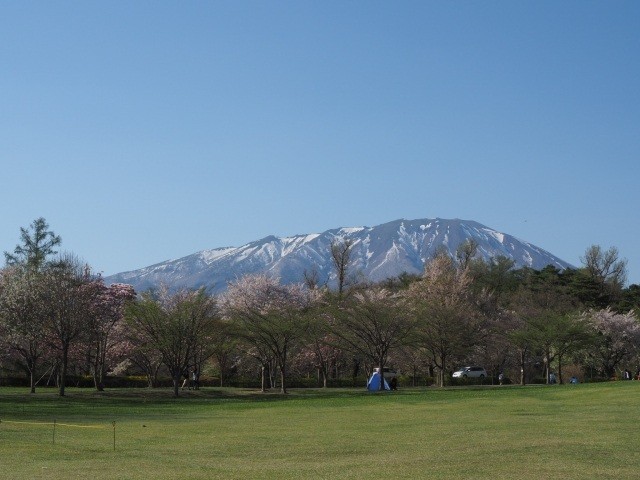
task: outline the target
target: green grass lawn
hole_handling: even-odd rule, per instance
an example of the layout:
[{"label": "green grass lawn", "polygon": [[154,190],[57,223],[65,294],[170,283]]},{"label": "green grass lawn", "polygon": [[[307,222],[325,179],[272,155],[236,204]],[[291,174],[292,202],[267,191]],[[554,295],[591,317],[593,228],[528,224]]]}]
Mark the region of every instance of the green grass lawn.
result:
[{"label": "green grass lawn", "polygon": [[[636,479],[640,474],[640,456],[635,451],[640,439],[637,423],[640,401],[640,381],[585,385],[401,390],[393,393],[371,394],[363,390],[294,390],[287,396],[232,389],[208,389],[186,392],[175,400],[169,390],[121,389],[101,393],[70,388],[66,398],[57,397],[55,391],[42,389],[30,396],[24,389],[0,388],[0,479],[162,479],[333,478],[554,479]],[[116,448],[114,452],[112,420],[116,422]],[[51,423],[56,420],[55,445]]]}]

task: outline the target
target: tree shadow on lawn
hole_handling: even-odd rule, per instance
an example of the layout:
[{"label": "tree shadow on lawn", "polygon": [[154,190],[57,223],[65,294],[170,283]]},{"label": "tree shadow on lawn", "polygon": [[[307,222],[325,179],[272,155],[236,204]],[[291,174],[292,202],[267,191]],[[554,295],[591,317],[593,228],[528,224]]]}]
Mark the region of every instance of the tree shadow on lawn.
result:
[{"label": "tree shadow on lawn", "polygon": [[65,397],[59,397],[57,388],[39,388],[35,394],[31,394],[20,388],[0,388],[0,405],[14,404],[18,401],[28,404],[70,404],[88,402],[95,403],[116,403],[121,406],[132,405],[138,406],[145,403],[161,404],[192,403],[202,404],[220,401],[269,402],[277,402],[317,398],[349,398],[375,395],[362,388],[318,389],[305,388],[290,389],[286,395],[275,389],[263,392],[257,389],[241,388],[205,387],[198,390],[181,390],[176,398],[172,388],[120,388],[106,389],[100,392],[87,388],[71,388],[67,389]]}]

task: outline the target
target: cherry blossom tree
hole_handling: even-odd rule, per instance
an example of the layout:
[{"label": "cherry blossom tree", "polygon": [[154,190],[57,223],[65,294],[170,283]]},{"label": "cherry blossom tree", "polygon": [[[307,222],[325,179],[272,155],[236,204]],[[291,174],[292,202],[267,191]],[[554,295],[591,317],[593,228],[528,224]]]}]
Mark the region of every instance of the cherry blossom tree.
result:
[{"label": "cherry blossom tree", "polygon": [[[327,318],[328,326],[331,332],[338,340],[337,345],[359,357],[363,357],[369,361],[371,365],[378,366],[382,372],[390,352],[405,345],[411,340],[415,322],[404,305],[400,296],[380,287],[366,287],[353,292],[349,297],[338,301],[329,307],[329,314]],[[380,389],[384,389],[384,382],[380,382]]]},{"label": "cherry blossom tree", "polygon": [[[122,322],[124,315],[125,303],[135,298],[135,291],[131,285],[116,283],[106,287],[100,278],[95,281],[92,308],[92,313],[87,324],[88,332],[86,346],[87,357],[90,359],[95,389],[101,392],[104,388],[104,378],[109,359],[117,362],[118,358],[110,358],[111,354],[116,352],[116,348],[125,340],[118,334],[122,331],[116,327]],[[119,354],[123,354],[120,348]]]},{"label": "cherry blossom tree", "polygon": [[614,376],[618,367],[625,361],[629,361],[640,352],[640,323],[632,311],[625,314],[616,313],[609,308],[600,310],[591,310],[583,314],[584,319],[589,322],[596,333],[595,345],[589,351],[589,358],[606,377],[610,378]]},{"label": "cherry blossom tree", "polygon": [[345,357],[347,352],[338,347],[339,339],[320,326],[321,318],[314,318],[302,347],[298,353],[295,360],[301,369],[316,370],[318,377],[318,385],[327,388],[329,379],[332,373],[336,377],[336,369],[340,363],[346,363]]},{"label": "cherry blossom tree", "polygon": [[309,323],[308,312],[315,298],[315,293],[301,285],[281,285],[278,280],[262,275],[248,275],[229,285],[223,300],[226,315],[236,324],[236,334],[256,350],[263,364],[270,356],[275,359],[280,373],[280,386],[282,394],[287,392],[287,370],[290,353],[296,348],[307,331]]},{"label": "cherry blossom tree", "polygon": [[212,346],[213,356],[219,368],[219,386],[224,386],[227,380],[227,375],[237,357],[239,341],[233,333],[233,326],[227,321],[221,321],[220,325],[220,329],[214,340]]},{"label": "cherry blossom tree", "polygon": [[144,372],[147,379],[148,388],[155,388],[158,384],[158,375],[163,364],[161,352],[156,348],[150,338],[145,335],[143,331],[139,331],[135,329],[128,328],[128,324],[125,319],[125,323],[117,326],[116,329],[123,331],[125,340],[118,345],[124,346],[124,350],[127,358],[131,363]]},{"label": "cherry blossom tree", "polygon": [[59,384],[59,395],[64,397],[71,349],[80,342],[87,331],[87,326],[93,313],[93,303],[97,290],[96,277],[92,275],[90,268],[76,257],[69,255],[65,255],[58,261],[52,264],[43,272],[44,284],[43,292],[45,300],[46,313],[45,318],[45,325],[51,345],[58,352],[60,365]]},{"label": "cherry blossom tree", "polygon": [[483,317],[472,296],[471,285],[472,280],[467,269],[459,269],[448,254],[440,253],[427,263],[423,277],[410,285],[407,294],[417,321],[417,343],[428,352],[438,372],[438,385],[444,387],[447,369],[452,358],[464,355],[476,342],[483,329]]},{"label": "cherry blossom tree", "polygon": [[194,365],[194,355],[206,356],[214,353],[206,346],[211,345],[218,328],[219,318],[215,299],[207,295],[203,289],[196,291],[181,291],[171,294],[165,286],[157,294],[145,293],[136,301],[128,304],[125,317],[133,336],[142,342],[147,352],[156,352],[162,358],[162,362],[168,369],[173,382],[174,396],[179,396],[180,380],[184,373]]},{"label": "cherry blossom tree", "polygon": [[35,272],[22,266],[6,267],[0,274],[0,328],[3,333],[0,337],[8,352],[12,354],[17,364],[22,366],[29,377],[31,393],[35,393],[37,374],[50,355],[50,350],[47,345],[45,326],[44,322],[46,313],[44,300],[42,276]]}]

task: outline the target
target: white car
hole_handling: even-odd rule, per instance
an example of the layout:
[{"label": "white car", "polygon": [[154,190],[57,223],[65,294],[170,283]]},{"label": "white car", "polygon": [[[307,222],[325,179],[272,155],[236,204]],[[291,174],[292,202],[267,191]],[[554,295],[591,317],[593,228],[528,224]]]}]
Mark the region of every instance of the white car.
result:
[{"label": "white car", "polygon": [[452,376],[454,378],[483,378],[487,377],[487,372],[483,367],[473,366],[467,366],[469,367],[464,367],[454,372]]}]

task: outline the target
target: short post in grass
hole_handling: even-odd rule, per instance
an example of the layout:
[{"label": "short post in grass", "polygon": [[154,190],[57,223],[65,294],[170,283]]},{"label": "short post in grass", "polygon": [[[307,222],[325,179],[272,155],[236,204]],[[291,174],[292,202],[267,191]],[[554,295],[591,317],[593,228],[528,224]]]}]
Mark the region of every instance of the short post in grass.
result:
[{"label": "short post in grass", "polygon": [[116,422],[114,421],[112,421],[113,431],[113,449],[115,452],[116,448]]},{"label": "short post in grass", "polygon": [[56,425],[56,419],[54,419],[53,424],[53,438],[52,442],[55,446],[55,441]]}]

